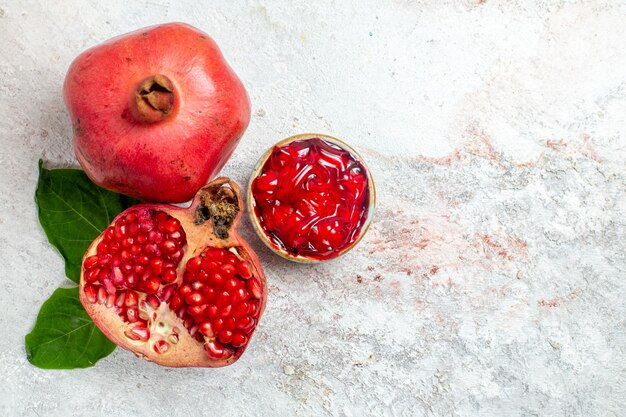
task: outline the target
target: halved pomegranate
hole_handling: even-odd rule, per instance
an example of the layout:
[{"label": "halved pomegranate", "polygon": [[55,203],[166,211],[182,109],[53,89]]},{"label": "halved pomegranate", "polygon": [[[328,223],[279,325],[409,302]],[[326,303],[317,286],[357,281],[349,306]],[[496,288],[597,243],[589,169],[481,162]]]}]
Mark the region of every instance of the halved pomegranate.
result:
[{"label": "halved pomegranate", "polygon": [[84,256],[80,280],[80,300],[100,330],[116,344],[160,365],[179,367],[193,366],[216,367],[228,365],[237,360],[245,350],[264,310],[267,294],[265,278],[257,257],[248,245],[236,232],[243,208],[239,187],[227,178],[218,178],[198,191],[190,207],[184,208],[162,204],[142,204],[131,207],[116,217],[112,223],[92,244]]}]

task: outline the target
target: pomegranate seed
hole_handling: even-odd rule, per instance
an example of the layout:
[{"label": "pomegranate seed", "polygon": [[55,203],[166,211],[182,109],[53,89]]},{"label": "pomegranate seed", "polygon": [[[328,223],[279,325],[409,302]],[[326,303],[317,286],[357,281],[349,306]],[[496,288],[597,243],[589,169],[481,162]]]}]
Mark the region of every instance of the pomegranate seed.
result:
[{"label": "pomegranate seed", "polygon": [[212,304],[207,308],[207,312],[208,316],[212,319],[219,317],[220,313],[220,311],[217,306]]},{"label": "pomegranate seed", "polygon": [[157,277],[153,277],[145,281],[144,285],[144,289],[146,293],[151,294],[155,294],[158,290],[160,285],[160,281]]},{"label": "pomegranate seed", "polygon": [[224,282],[224,279],[222,275],[218,273],[214,273],[210,274],[208,282],[212,285],[219,287],[221,287]]},{"label": "pomegranate seed", "polygon": [[98,275],[98,281],[103,282],[103,280],[108,279],[108,278],[110,274],[110,269],[104,268],[102,269],[101,269]]},{"label": "pomegranate seed", "polygon": [[136,223],[134,223],[134,220],[129,220],[127,221],[133,224],[129,224],[128,227],[127,234],[132,237],[134,237],[138,234],[139,230],[139,225]]},{"label": "pomegranate seed", "polygon": [[[203,260],[199,257],[194,257],[188,260],[186,267],[186,270],[190,272],[194,272],[198,270],[201,266]],[[205,271],[200,271],[203,272]]]},{"label": "pomegranate seed", "polygon": [[169,234],[176,232],[180,227],[181,226],[179,221],[175,218],[171,218],[161,224],[159,224],[159,230],[163,232],[164,233],[171,233]]},{"label": "pomegranate seed", "polygon": [[238,332],[234,332],[232,336],[231,341],[231,345],[236,348],[240,347],[246,344],[247,340],[248,340],[246,336]]},{"label": "pomegranate seed", "polygon": [[116,288],[114,284],[112,283],[110,279],[106,278],[108,279],[104,279],[102,282],[104,288],[108,294],[113,294],[116,292]]},{"label": "pomegranate seed", "polygon": [[85,280],[88,282],[93,282],[97,280],[100,269],[96,268],[97,269],[92,269],[87,271],[84,276],[85,276]]},{"label": "pomegranate seed", "polygon": [[111,253],[115,253],[119,252],[120,248],[120,244],[117,242],[111,242],[109,246],[109,250]]},{"label": "pomegranate seed", "polygon": [[124,304],[126,293],[123,291],[119,293],[115,301],[115,305],[118,307],[120,307],[124,305]]},{"label": "pomegranate seed", "polygon": [[231,264],[236,266],[236,265],[239,261],[240,260],[236,255],[229,251],[227,251],[225,255],[226,258],[224,262]]},{"label": "pomegranate seed", "polygon": [[126,330],[124,333],[127,337],[133,340],[139,340],[144,341],[148,340],[150,332],[145,326],[145,324],[141,322],[135,322],[130,329]]},{"label": "pomegranate seed", "polygon": [[170,308],[175,311],[177,311],[182,305],[182,300],[179,294],[174,294],[170,303]]},{"label": "pomegranate seed", "polygon": [[187,312],[193,316],[199,316],[203,314],[207,308],[207,304],[203,304],[199,305],[195,305],[187,307]]},{"label": "pomegranate seed", "polygon": [[217,332],[221,331],[224,326],[224,321],[222,318],[218,318],[213,320],[212,320],[211,324],[214,332]]},{"label": "pomegranate seed", "polygon": [[191,293],[185,297],[185,301],[190,305],[194,306],[202,304],[205,302],[204,298],[202,294],[198,292],[193,292]]},{"label": "pomegranate seed", "polygon": [[159,299],[159,298],[154,295],[151,295],[146,298],[146,303],[150,305],[153,309],[157,309],[160,305],[161,303]]},{"label": "pomegranate seed", "polygon": [[128,248],[132,246],[134,242],[134,239],[130,237],[128,237],[123,240],[122,241],[122,247]]},{"label": "pomegranate seed", "polygon": [[159,244],[159,247],[163,252],[168,253],[172,253],[176,251],[177,250],[177,246],[175,242],[171,240],[165,240]]},{"label": "pomegranate seed", "polygon": [[221,330],[218,334],[218,338],[221,343],[226,344],[231,342],[232,340],[233,332],[229,330]]},{"label": "pomegranate seed", "polygon": [[219,342],[215,341],[207,341],[204,346],[207,352],[209,357],[217,359],[222,359],[230,355],[230,354]]},{"label": "pomegranate seed", "polygon": [[248,332],[253,328],[255,324],[255,320],[248,316],[244,317],[243,317],[236,320],[236,328]]},{"label": "pomegranate seed", "polygon": [[198,330],[205,336],[210,338],[215,336],[212,329],[211,324],[209,321],[203,321],[199,326]]},{"label": "pomegranate seed", "polygon": [[233,312],[233,316],[238,318],[243,317],[249,312],[249,304],[245,302],[242,302],[236,306]]},{"label": "pomegranate seed", "polygon": [[207,287],[202,290],[202,292],[207,302],[211,302],[214,301],[218,294],[217,290],[215,288],[211,287]]},{"label": "pomegranate seed", "polygon": [[142,247],[138,244],[135,244],[130,247],[130,251],[132,255],[136,256],[140,255],[142,251]]},{"label": "pomegranate seed", "polygon": [[128,321],[132,323],[137,321],[139,320],[138,311],[136,308],[128,308],[126,312],[128,320]]},{"label": "pomegranate seed", "polygon": [[239,280],[235,278],[230,278],[225,281],[223,288],[225,288],[223,289],[229,292],[233,292],[238,288],[239,284]]},{"label": "pomegranate seed", "polygon": [[203,254],[205,258],[205,259],[215,261],[221,261],[226,253],[226,250],[222,249],[214,248],[207,248],[204,252]]},{"label": "pomegranate seed", "polygon": [[115,226],[114,232],[114,236],[116,240],[120,241],[121,240],[125,237],[126,233],[126,227],[122,222],[118,222]]},{"label": "pomegranate seed", "polygon": [[134,287],[134,286],[137,282],[136,276],[132,274],[128,274],[126,278],[126,282],[128,287]]},{"label": "pomegranate seed", "polygon": [[197,277],[198,279],[203,282],[208,282],[209,280],[209,273],[204,270],[200,270],[199,272],[198,270]]},{"label": "pomegranate seed", "polygon": [[219,295],[216,301],[216,305],[219,307],[223,307],[231,303],[231,298],[229,293],[225,291],[222,291]]},{"label": "pomegranate seed", "polygon": [[169,285],[164,288],[160,298],[163,302],[168,303],[172,297],[175,292],[176,288],[176,285]]},{"label": "pomegranate seed", "polygon": [[130,307],[137,306],[138,302],[138,294],[134,291],[127,291],[125,296],[124,303],[125,307]]},{"label": "pomegranate seed", "polygon": [[124,281],[124,277],[122,272],[120,268],[118,266],[114,266],[112,270],[112,274],[111,280],[113,284],[117,286],[121,285]]},{"label": "pomegranate seed", "polygon": [[133,271],[136,274],[140,276],[142,276],[145,271],[146,271],[146,267],[143,265],[139,265],[139,264],[134,266]]},{"label": "pomegranate seed", "polygon": [[177,344],[179,340],[179,337],[177,333],[173,333],[168,336],[168,340],[173,344]]},{"label": "pomegranate seed", "polygon": [[171,268],[169,268],[164,270],[161,276],[163,280],[164,281],[168,283],[172,283],[176,281],[177,278],[177,274],[175,270]]},{"label": "pomegranate seed", "polygon": [[258,303],[254,301],[251,301],[249,307],[249,314],[252,318],[253,317],[256,315]]},{"label": "pomegranate seed", "polygon": [[123,250],[120,252],[120,256],[123,262],[127,263],[133,260],[133,255],[127,250]]},{"label": "pomegranate seed", "polygon": [[168,351],[170,346],[169,345],[165,340],[158,340],[154,345],[153,347],[155,352],[161,354],[162,354]]},{"label": "pomegranate seed", "polygon": [[233,275],[236,273],[236,269],[235,266],[229,263],[226,263],[222,265],[220,269],[225,275]]},{"label": "pomegranate seed", "polygon": [[185,297],[192,293],[193,291],[190,285],[184,284],[186,285],[182,285],[179,290],[179,294],[183,297]]},{"label": "pomegranate seed", "polygon": [[232,295],[232,302],[234,303],[238,303],[243,301],[247,299],[248,295],[247,291],[243,288],[237,288]]},{"label": "pomegranate seed", "polygon": [[153,243],[148,244],[144,245],[143,250],[143,252],[147,255],[153,255],[157,253],[158,249],[158,248],[157,244]]},{"label": "pomegranate seed", "polygon": [[98,291],[97,300],[99,304],[101,304],[105,302],[108,295],[104,287],[100,286],[99,288],[98,286]]},{"label": "pomegranate seed", "polygon": [[195,281],[191,283],[191,286],[194,291],[200,291],[204,288],[204,284],[202,282],[198,281]]},{"label": "pomegranate seed", "polygon": [[221,317],[225,318],[230,316],[232,312],[232,305],[229,304],[221,308],[221,309],[220,313]]},{"label": "pomegranate seed", "polygon": [[95,287],[91,285],[85,285],[84,290],[85,295],[87,299],[90,303],[95,303],[97,299],[97,292]]},{"label": "pomegranate seed", "polygon": [[252,277],[252,275],[249,264],[245,261],[241,260],[242,261],[238,262],[236,268],[237,268],[237,272],[241,278],[247,279]]},{"label": "pomegranate seed", "polygon": [[84,266],[85,269],[90,269],[94,267],[99,262],[99,258],[96,254],[85,259]]},{"label": "pomegranate seed", "polygon": [[231,317],[227,317],[229,318],[224,319],[224,328],[228,329],[229,330],[234,330],[236,325],[236,323],[235,318]]},{"label": "pomegranate seed", "polygon": [[146,255],[141,255],[137,257],[137,262],[141,265],[148,266],[146,265],[150,264],[150,258]]},{"label": "pomegranate seed", "polygon": [[260,299],[261,299],[262,295],[262,293],[259,281],[257,279],[253,278],[254,279],[249,279],[247,282],[247,288],[250,295],[255,298]]}]

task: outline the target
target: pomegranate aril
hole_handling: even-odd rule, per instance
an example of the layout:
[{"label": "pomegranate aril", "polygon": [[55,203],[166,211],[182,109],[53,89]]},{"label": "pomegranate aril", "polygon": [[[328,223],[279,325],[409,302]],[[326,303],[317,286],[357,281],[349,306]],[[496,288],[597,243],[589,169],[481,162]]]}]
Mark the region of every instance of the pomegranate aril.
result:
[{"label": "pomegranate aril", "polygon": [[126,293],[127,292],[121,292],[119,293],[115,301],[115,305],[118,307],[120,307],[124,305]]},{"label": "pomegranate aril", "polygon": [[245,345],[248,339],[246,336],[238,332],[233,333],[230,344],[234,347],[237,348],[242,346]]},{"label": "pomegranate aril", "polygon": [[140,255],[142,251],[142,247],[138,244],[135,244],[130,247],[130,251],[132,255],[136,256]]},{"label": "pomegranate aril", "polygon": [[230,343],[232,340],[233,332],[229,330],[221,330],[218,334],[218,339],[221,343],[226,344]]},{"label": "pomegranate aril", "polygon": [[219,295],[216,301],[216,305],[219,307],[223,307],[231,303],[231,297],[229,293],[225,291],[224,291],[219,294]]},{"label": "pomegranate aril", "polygon": [[207,287],[202,290],[203,295],[207,301],[207,302],[211,302],[215,300],[218,294],[218,292],[212,287]]},{"label": "pomegranate aril", "polygon": [[168,351],[170,346],[165,340],[158,340],[154,345],[153,347],[156,353],[162,354]]},{"label": "pomegranate aril", "polygon": [[181,297],[185,297],[192,293],[193,291],[190,285],[186,284],[184,285],[182,285],[179,290],[179,295],[180,293]]},{"label": "pomegranate aril", "polygon": [[234,330],[236,325],[236,321],[234,317],[230,316],[232,317],[225,318],[224,321],[224,328],[230,330]]},{"label": "pomegranate aril", "polygon": [[205,286],[202,282],[198,281],[193,281],[190,285],[194,291],[198,291],[202,290]]},{"label": "pomegranate aril", "polygon": [[177,250],[177,245],[174,241],[170,240],[165,240],[159,244],[159,247],[163,252],[171,254]]},{"label": "pomegranate aril", "polygon": [[170,308],[175,311],[179,311],[178,310],[182,305],[183,301],[181,298],[179,294],[174,294],[170,303]]},{"label": "pomegranate aril", "polygon": [[220,261],[223,259],[226,252],[225,250],[217,248],[208,248],[204,251],[203,255],[207,260],[216,261]]},{"label": "pomegranate aril", "polygon": [[161,302],[160,301],[158,297],[154,295],[149,295],[151,296],[146,297],[146,303],[152,307],[153,309],[157,309],[160,305]]},{"label": "pomegranate aril", "polygon": [[209,305],[207,309],[207,315],[212,319],[214,319],[220,316],[220,310],[216,305],[212,304],[213,305]]},{"label": "pomegranate aril", "polygon": [[232,302],[234,303],[238,303],[247,299],[248,295],[247,291],[243,288],[237,288],[232,294]]},{"label": "pomegranate aril", "polygon": [[148,240],[147,235],[143,234],[139,234],[136,239],[138,244],[143,244],[147,242]]},{"label": "pomegranate aril", "polygon": [[220,311],[220,313],[221,317],[225,318],[231,316],[232,312],[232,305],[227,305],[223,307],[222,307]]},{"label": "pomegranate aril", "polygon": [[95,303],[97,299],[97,291],[95,287],[91,285],[85,285],[84,290],[83,290],[87,299],[90,303]]},{"label": "pomegranate aril", "polygon": [[125,307],[130,307],[137,306],[138,302],[138,294],[134,291],[127,291],[125,296],[124,303]]},{"label": "pomegranate aril", "polygon": [[177,274],[175,270],[171,268],[167,268],[169,269],[165,269],[162,273],[161,276],[163,280],[164,281],[168,283],[172,283],[176,281],[177,277]]},{"label": "pomegranate aril", "polygon": [[249,332],[253,328],[255,324],[255,320],[248,316],[244,317],[243,317],[236,320],[236,325],[235,327],[244,331],[245,332]]},{"label": "pomegranate aril", "polygon": [[217,273],[211,273],[208,280],[209,284],[214,285],[212,286],[220,287],[222,286],[224,282],[224,278],[221,274]]},{"label": "pomegranate aril", "polygon": [[112,274],[111,280],[113,284],[117,286],[121,285],[124,281],[124,276],[119,266],[114,266],[112,270]]},{"label": "pomegranate aril", "polygon": [[220,267],[221,272],[228,276],[229,275],[233,275],[236,273],[236,269],[235,266],[229,263],[225,263]]},{"label": "pomegranate aril", "polygon": [[249,294],[253,297],[259,299],[261,299],[262,295],[262,292],[260,284],[258,280],[254,278],[247,280],[247,289]]},{"label": "pomegranate aril", "polygon": [[199,324],[198,330],[205,336],[208,337],[214,337],[215,335],[211,326],[211,324],[209,321],[205,321]]},{"label": "pomegranate aril", "polygon": [[90,269],[97,265],[99,261],[99,258],[96,254],[85,259],[84,266],[85,269]]},{"label": "pomegranate aril", "polygon": [[239,280],[235,278],[229,278],[224,282],[223,289],[227,291],[232,293],[233,292],[239,287]]},{"label": "pomegranate aril", "polygon": [[248,314],[249,310],[249,304],[245,302],[239,304],[234,308],[233,312],[233,316],[238,318],[243,317]]},{"label": "pomegranate aril", "polygon": [[211,321],[212,328],[214,332],[218,332],[221,331],[224,326],[224,321],[222,318],[218,318]]},{"label": "pomegranate aril", "polygon": [[143,287],[144,291],[149,294],[155,294],[158,290],[160,286],[160,281],[157,277],[153,277],[151,278],[150,278],[144,282]]},{"label": "pomegranate aril", "polygon": [[197,292],[193,292],[191,293],[185,297],[185,301],[190,305],[193,306],[203,304],[205,301],[204,297],[201,293]]},{"label": "pomegranate aril", "polygon": [[241,278],[247,279],[252,277],[252,275],[249,264],[245,261],[242,260],[238,262],[236,266],[237,272]]},{"label": "pomegranate aril", "polygon": [[195,305],[187,307],[187,312],[193,316],[198,316],[203,315],[207,308],[207,304],[203,304],[199,305]]},{"label": "pomegranate aril", "polygon": [[104,287],[100,286],[101,287],[98,287],[97,301],[101,304],[105,302],[108,295],[106,289],[105,291]]},{"label": "pomegranate aril", "polygon": [[130,223],[132,223],[128,225],[127,234],[132,237],[136,236],[138,234],[139,230],[139,225],[136,223],[134,223],[134,218],[133,220],[129,219],[126,220]]},{"label": "pomegranate aril", "polygon": [[127,329],[124,333],[127,337],[133,340],[139,340],[144,341],[148,340],[150,333],[146,326],[144,322],[139,321],[132,324],[131,328]]},{"label": "pomegranate aril", "polygon": [[168,303],[174,294],[176,289],[176,285],[169,285],[171,286],[167,286],[163,289],[162,293],[159,298],[163,302]]},{"label": "pomegranate aril", "polygon": [[102,280],[102,283],[104,288],[108,294],[113,294],[116,292],[116,288],[112,281],[111,280],[107,278],[107,279]]},{"label": "pomegranate aril", "polygon": [[[202,264],[202,258],[198,257],[194,257],[190,259],[189,259],[186,265],[186,270],[191,273],[199,270]],[[199,272],[204,272],[206,275],[206,271],[201,271]]]},{"label": "pomegranate aril", "polygon": [[96,268],[94,269],[89,270],[84,274],[86,282],[93,282],[97,280],[98,279],[98,275],[100,271],[100,269]]},{"label": "pomegranate aril", "polygon": [[149,257],[146,255],[141,255],[137,257],[137,263],[141,265],[146,266],[150,264],[150,257]]},{"label": "pomegranate aril", "polygon": [[209,357],[216,359],[222,359],[226,357],[230,356],[231,353],[226,349],[219,342],[215,341],[209,341],[205,343],[205,349],[207,352]]},{"label": "pomegranate aril", "polygon": [[132,323],[138,321],[139,319],[139,313],[137,309],[135,308],[131,308],[127,309],[126,313],[128,321]]}]

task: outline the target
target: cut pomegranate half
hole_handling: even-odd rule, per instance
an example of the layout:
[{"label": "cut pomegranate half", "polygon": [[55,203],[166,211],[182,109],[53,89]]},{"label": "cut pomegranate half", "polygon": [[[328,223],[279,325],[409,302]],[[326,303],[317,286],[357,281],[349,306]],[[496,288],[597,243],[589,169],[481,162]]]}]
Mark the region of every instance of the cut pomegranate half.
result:
[{"label": "cut pomegranate half", "polygon": [[237,360],[245,350],[264,310],[267,293],[265,278],[257,257],[248,245],[236,232],[243,208],[239,187],[226,178],[219,178],[201,189],[188,209],[162,204],[133,206],[117,216],[109,227],[92,243],[83,260],[80,283],[80,298],[86,310],[100,329],[116,344],[158,364],[175,367],[192,366],[217,367],[227,365]]}]

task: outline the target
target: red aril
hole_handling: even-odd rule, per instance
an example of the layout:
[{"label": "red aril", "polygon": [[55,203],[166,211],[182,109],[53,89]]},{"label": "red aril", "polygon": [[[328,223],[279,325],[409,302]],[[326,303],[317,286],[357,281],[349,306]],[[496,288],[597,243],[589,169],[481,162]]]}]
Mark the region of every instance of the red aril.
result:
[{"label": "red aril", "polygon": [[225,178],[220,178],[199,190],[190,208],[183,208],[161,204],[153,205],[143,204],[131,207],[116,217],[110,226],[92,243],[83,260],[80,283],[81,302],[98,327],[116,344],[158,364],[175,367],[192,366],[218,367],[227,365],[237,360],[245,350],[264,310],[267,294],[265,278],[257,257],[248,245],[236,232],[243,208],[239,186]]},{"label": "red aril", "polygon": [[318,134],[306,134],[292,137],[278,143],[261,158],[253,175],[248,192],[248,202],[253,225],[264,242],[275,252],[288,259],[303,262],[310,262],[332,259],[345,253],[357,244],[364,234],[373,216],[375,201],[375,192],[373,180],[361,158],[348,146],[338,139]]}]

